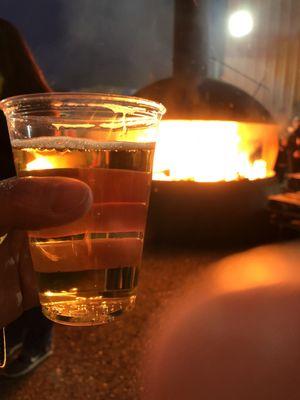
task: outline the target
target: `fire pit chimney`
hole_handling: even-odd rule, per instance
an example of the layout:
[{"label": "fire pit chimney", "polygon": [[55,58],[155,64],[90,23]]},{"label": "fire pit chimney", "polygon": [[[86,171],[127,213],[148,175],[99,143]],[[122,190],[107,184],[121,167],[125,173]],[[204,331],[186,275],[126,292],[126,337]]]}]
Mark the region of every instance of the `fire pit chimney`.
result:
[{"label": "fire pit chimney", "polygon": [[166,119],[190,119],[223,120],[266,123],[273,122],[271,115],[257,100],[239,88],[225,82],[208,77],[209,44],[208,33],[210,0],[174,0],[175,14],[174,20],[173,73],[172,77],[155,82],[137,91],[136,95],[164,103],[167,109]]},{"label": "fire pit chimney", "polygon": [[208,29],[207,0],[175,0],[174,38],[173,69],[173,78],[188,81],[192,80],[199,85],[201,78],[207,77],[207,64],[209,56],[208,45]]}]

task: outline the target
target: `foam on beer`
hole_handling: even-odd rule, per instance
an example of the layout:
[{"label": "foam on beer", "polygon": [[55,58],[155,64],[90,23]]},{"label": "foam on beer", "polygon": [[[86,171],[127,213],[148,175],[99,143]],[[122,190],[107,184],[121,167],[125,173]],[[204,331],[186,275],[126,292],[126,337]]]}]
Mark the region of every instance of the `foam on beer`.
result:
[{"label": "foam on beer", "polygon": [[28,148],[33,149],[50,150],[54,150],[52,149],[63,151],[68,150],[89,151],[112,150],[123,150],[150,149],[154,147],[154,143],[152,142],[141,143],[137,142],[115,141],[108,141],[102,142],[84,138],[76,138],[70,137],[60,136],[58,137],[42,137],[26,139],[16,139],[12,140],[12,144],[13,148],[18,149],[24,149]]}]

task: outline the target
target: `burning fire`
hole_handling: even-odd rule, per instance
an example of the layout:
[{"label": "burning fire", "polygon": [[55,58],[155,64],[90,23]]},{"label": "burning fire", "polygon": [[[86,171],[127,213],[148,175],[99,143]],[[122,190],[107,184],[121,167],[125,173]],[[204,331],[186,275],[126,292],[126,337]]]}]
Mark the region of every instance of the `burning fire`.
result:
[{"label": "burning fire", "polygon": [[28,163],[27,162],[26,169],[27,171],[38,170],[49,169],[53,168],[53,163],[52,163],[45,157],[39,156],[32,161]]},{"label": "burning fire", "polygon": [[34,149],[31,154],[36,158],[26,164],[26,171],[40,170],[44,170],[56,168],[71,168],[74,163],[74,158],[77,163],[79,167],[81,161],[79,156],[73,156],[72,153],[66,154],[68,153],[64,153],[60,156],[54,155],[49,155],[39,154]]},{"label": "burning fire", "polygon": [[153,179],[170,181],[187,180],[203,182],[229,181],[243,179],[253,180],[272,176],[278,148],[277,142],[276,125],[257,124],[226,121],[180,120],[166,120],[161,122],[159,139],[157,144],[154,165]]},{"label": "burning fire", "polygon": [[[186,120],[163,120],[160,125],[160,133],[155,152],[153,180],[175,181],[184,180],[188,181],[207,182],[230,181],[244,179],[253,180],[260,179],[274,175],[273,171],[278,151],[278,125],[222,121]],[[65,153],[63,157],[57,157],[53,155],[41,155],[34,153],[35,160],[29,162],[26,167],[27,171],[57,168],[67,168],[73,165],[72,153]],[[76,155],[76,166],[79,161]]]}]

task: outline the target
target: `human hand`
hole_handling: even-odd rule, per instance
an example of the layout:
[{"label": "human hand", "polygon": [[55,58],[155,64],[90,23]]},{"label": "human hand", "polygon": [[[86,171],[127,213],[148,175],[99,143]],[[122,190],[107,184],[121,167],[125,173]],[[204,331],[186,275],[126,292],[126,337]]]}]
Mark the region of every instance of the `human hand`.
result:
[{"label": "human hand", "polygon": [[146,391],[144,400],[194,400],[198,399],[209,400],[271,400],[300,399],[300,390],[298,382],[300,352],[299,348],[300,326],[300,277],[299,272],[300,242],[266,246],[232,256],[211,267],[204,278],[202,274],[195,286],[189,285],[180,295],[161,317],[157,328],[148,332],[154,345],[146,356]]},{"label": "human hand", "polygon": [[12,178],[0,182],[0,234],[2,243],[0,245],[0,327],[4,326],[16,319],[24,310],[38,304],[38,299],[34,274],[25,231],[57,226],[76,220],[88,211],[92,202],[92,194],[90,188],[84,183],[74,179],[58,177],[48,177],[46,178]]}]

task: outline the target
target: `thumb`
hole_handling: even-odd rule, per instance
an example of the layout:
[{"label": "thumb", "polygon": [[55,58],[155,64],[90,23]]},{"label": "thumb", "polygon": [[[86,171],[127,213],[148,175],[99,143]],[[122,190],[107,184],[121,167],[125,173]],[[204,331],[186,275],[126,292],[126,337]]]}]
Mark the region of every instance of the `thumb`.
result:
[{"label": "thumb", "polygon": [[11,229],[24,229],[31,230],[45,228],[64,224],[76,220],[88,211],[92,202],[92,194],[89,186],[82,182],[74,179],[58,177],[53,177],[41,178],[31,177],[29,178],[14,178],[5,180],[0,183],[0,230],[5,233]]}]

